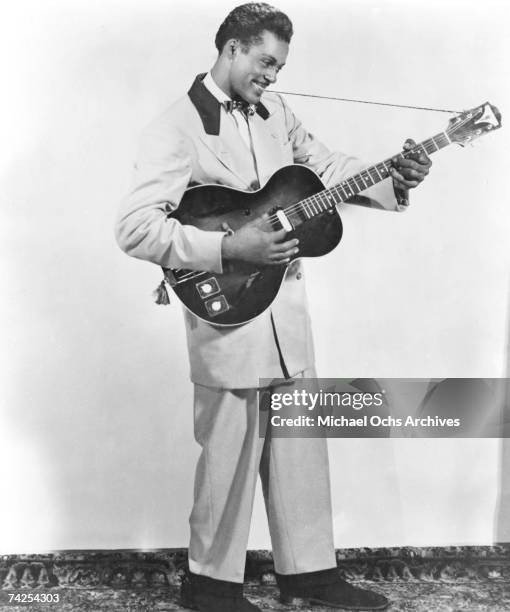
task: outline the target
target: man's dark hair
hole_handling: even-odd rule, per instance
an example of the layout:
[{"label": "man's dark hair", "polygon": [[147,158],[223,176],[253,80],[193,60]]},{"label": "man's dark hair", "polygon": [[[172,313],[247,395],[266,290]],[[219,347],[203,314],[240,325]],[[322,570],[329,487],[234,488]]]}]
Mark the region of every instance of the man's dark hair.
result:
[{"label": "man's dark hair", "polygon": [[215,38],[215,45],[220,53],[227,41],[234,38],[240,40],[245,49],[260,40],[262,32],[266,30],[272,33],[282,41],[290,43],[293,32],[292,24],[287,15],[267,3],[254,2],[238,6],[230,12],[219,28]]}]

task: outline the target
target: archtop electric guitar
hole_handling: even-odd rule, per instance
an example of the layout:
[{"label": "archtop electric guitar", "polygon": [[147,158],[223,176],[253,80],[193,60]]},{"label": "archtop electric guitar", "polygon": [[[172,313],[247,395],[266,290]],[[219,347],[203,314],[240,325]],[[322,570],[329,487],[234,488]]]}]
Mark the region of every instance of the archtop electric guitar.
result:
[{"label": "archtop electric guitar", "polygon": [[[388,178],[392,162],[391,157],[346,179],[334,187],[326,189],[317,174],[306,166],[292,165],[279,169],[261,190],[246,192],[218,185],[203,185],[190,188],[185,192],[178,209],[168,216],[183,224],[192,225],[207,231],[219,231],[229,228],[234,232],[247,223],[268,214],[265,222],[268,230],[286,229],[289,233],[285,240],[295,237],[299,239],[299,254],[293,258],[322,256],[334,249],[342,238],[342,225],[337,206],[375,184]],[[187,308],[203,321],[220,326],[234,326],[244,324],[258,316],[271,305],[278,293],[289,264],[261,266],[240,261],[226,261],[222,274],[200,271],[164,268],[164,278]],[[446,130],[416,145],[412,150],[400,153],[406,158],[423,151],[430,155],[454,142],[463,146],[485,133],[501,127],[501,116],[498,110],[488,102],[468,111],[464,112],[451,119]]]}]

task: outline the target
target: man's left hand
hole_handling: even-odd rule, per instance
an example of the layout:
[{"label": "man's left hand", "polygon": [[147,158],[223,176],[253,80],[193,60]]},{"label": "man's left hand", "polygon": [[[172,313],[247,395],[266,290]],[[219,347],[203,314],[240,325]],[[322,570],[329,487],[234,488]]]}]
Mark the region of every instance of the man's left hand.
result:
[{"label": "man's left hand", "polygon": [[[422,151],[406,157],[401,155],[395,156],[392,160],[393,166],[390,171],[394,184],[395,188],[404,191],[415,187],[421,183],[428,174],[432,163],[429,157]],[[415,141],[411,139],[407,139],[403,147],[404,151],[408,151],[414,148],[416,145]]]}]

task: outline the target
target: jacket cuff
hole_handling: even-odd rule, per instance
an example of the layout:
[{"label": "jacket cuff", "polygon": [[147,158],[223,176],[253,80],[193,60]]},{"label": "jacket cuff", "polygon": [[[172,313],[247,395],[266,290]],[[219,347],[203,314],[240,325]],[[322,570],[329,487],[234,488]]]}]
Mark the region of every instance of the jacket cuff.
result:
[{"label": "jacket cuff", "polygon": [[397,208],[396,206],[397,211],[402,211],[407,209],[409,205],[409,189],[404,189],[394,183],[393,184],[394,191],[397,204]]},{"label": "jacket cuff", "polygon": [[223,270],[222,265],[222,242],[225,232],[221,231],[200,231],[199,240],[196,241],[197,247],[194,251],[193,264],[193,268],[199,270],[204,270],[221,274]]}]

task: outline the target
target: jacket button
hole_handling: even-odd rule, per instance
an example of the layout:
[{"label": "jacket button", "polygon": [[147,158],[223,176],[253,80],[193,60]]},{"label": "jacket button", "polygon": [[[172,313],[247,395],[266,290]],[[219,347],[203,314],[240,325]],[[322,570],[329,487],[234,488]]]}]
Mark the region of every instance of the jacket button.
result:
[{"label": "jacket button", "polygon": [[300,272],[299,271],[296,275],[296,279],[299,280],[302,278],[302,273]]}]

